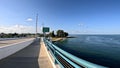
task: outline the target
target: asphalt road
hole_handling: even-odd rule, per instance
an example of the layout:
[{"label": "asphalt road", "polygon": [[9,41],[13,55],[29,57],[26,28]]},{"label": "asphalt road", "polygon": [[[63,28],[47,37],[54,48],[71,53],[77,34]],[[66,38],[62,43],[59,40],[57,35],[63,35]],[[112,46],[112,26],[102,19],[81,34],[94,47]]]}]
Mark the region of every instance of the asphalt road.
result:
[{"label": "asphalt road", "polygon": [[1,60],[0,61],[0,68],[39,68],[38,60],[40,49],[40,41],[38,38],[36,41],[31,44],[27,47],[10,56]]},{"label": "asphalt road", "polygon": [[9,40],[11,39],[7,40],[3,40],[1,41],[0,39],[0,46],[4,46],[9,45],[11,44],[20,42],[25,41],[29,39],[34,39],[32,38],[26,38],[16,39],[12,38],[14,39]]}]

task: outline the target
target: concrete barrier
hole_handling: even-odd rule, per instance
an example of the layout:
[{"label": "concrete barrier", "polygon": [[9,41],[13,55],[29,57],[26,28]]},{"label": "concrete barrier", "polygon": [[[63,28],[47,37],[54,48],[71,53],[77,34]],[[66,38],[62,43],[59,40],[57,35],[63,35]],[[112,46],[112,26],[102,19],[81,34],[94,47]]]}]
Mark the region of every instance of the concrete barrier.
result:
[{"label": "concrete barrier", "polygon": [[1,46],[0,49],[0,60],[4,58],[9,56],[10,55],[11,55],[24,48],[31,44],[34,40],[34,38],[30,39],[26,40],[28,41],[24,41],[12,44],[4,46]]},{"label": "concrete barrier", "polygon": [[11,40],[16,40],[21,38],[0,38],[0,41]]}]

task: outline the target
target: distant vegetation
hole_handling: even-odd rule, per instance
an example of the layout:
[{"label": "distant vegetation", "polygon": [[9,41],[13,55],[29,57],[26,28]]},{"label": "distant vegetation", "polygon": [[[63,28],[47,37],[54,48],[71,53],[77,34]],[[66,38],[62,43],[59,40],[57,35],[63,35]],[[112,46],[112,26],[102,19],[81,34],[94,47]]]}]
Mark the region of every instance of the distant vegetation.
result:
[{"label": "distant vegetation", "polygon": [[64,30],[57,30],[56,35],[55,35],[54,31],[50,32],[49,36],[50,35],[52,37],[67,37],[69,34],[68,33],[63,31]]},{"label": "distant vegetation", "polygon": [[[35,33],[21,33],[23,34],[15,33],[0,33],[0,38],[15,38],[28,37],[35,37]],[[53,31],[48,34],[46,34],[46,37],[50,37],[48,36],[53,37],[67,37],[68,35],[68,33],[63,31],[64,30],[59,30],[55,32],[57,33],[56,34],[53,32],[55,31]],[[39,37],[43,37],[45,35],[38,33],[37,36]]]},{"label": "distant vegetation", "polygon": [[[23,34],[15,33],[0,33],[0,38],[15,38],[28,37],[35,37],[35,34],[33,33],[21,33]],[[36,34],[40,37],[44,36],[42,35],[44,34],[38,34],[40,33]]]}]

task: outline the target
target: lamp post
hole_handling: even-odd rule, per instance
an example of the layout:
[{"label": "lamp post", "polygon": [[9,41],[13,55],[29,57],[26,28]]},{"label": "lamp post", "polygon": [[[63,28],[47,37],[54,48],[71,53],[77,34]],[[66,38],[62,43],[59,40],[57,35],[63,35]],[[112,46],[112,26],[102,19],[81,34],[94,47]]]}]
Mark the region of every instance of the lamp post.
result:
[{"label": "lamp post", "polygon": [[36,33],[35,37],[37,38],[37,30],[38,18],[38,13],[36,16]]}]

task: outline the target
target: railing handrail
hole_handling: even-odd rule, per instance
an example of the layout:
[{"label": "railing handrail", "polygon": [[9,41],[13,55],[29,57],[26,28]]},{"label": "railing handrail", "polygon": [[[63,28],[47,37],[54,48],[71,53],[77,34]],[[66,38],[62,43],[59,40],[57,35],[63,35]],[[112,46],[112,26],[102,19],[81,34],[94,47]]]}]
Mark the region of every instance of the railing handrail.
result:
[{"label": "railing handrail", "polygon": [[80,65],[81,66],[85,67],[86,68],[108,68],[106,67],[92,63],[85,60],[79,58],[67,52],[56,46],[49,41],[45,39],[44,38],[45,43],[46,43],[52,46],[52,48],[53,48],[57,51],[64,55],[64,56],[68,58],[74,62]]}]

